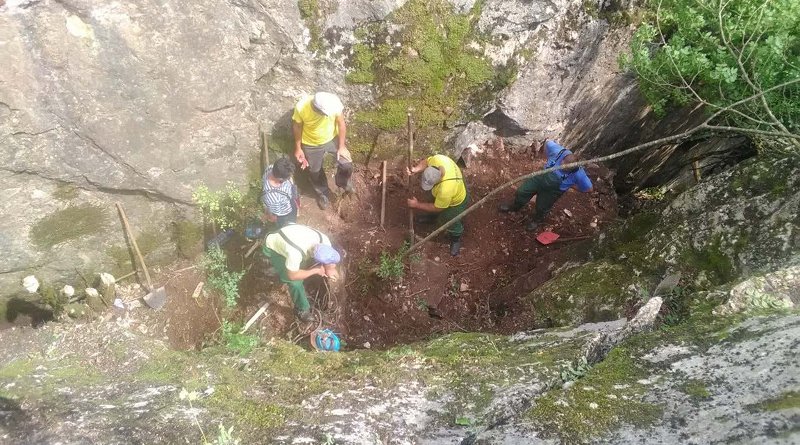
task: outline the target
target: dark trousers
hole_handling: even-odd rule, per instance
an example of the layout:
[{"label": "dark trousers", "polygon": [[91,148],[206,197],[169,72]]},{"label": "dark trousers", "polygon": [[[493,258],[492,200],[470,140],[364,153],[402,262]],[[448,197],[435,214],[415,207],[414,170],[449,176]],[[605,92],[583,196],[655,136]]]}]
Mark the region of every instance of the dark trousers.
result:
[{"label": "dark trousers", "polygon": [[[437,219],[437,225],[440,226],[457,217],[468,207],[469,195],[467,195],[461,204],[449,207],[438,214]],[[464,229],[463,218],[461,218],[447,229],[447,232],[451,239],[458,239],[462,236]]]},{"label": "dark trousers", "polygon": [[[457,217],[468,207],[469,196],[468,193],[464,200],[458,205],[449,207],[437,213],[419,212],[419,216],[421,217],[423,223],[431,223],[435,221],[438,227]],[[464,229],[463,219],[460,219],[447,229],[447,233],[451,239],[458,239],[462,236]],[[432,200],[432,195],[429,196]]]},{"label": "dark trousers", "polygon": [[538,223],[542,222],[547,214],[558,199],[564,193],[560,190],[561,180],[555,173],[551,173],[531,178],[525,180],[516,192],[515,199],[512,208],[515,211],[520,209],[528,203],[535,194],[536,198],[535,211],[532,220]]},{"label": "dark trousers", "polygon": [[[330,153],[335,156],[338,146],[338,137],[320,146],[310,146],[303,144],[302,149],[306,159],[309,164],[309,172],[312,185],[318,196],[323,195],[328,196],[330,192],[326,175],[324,170],[323,163],[325,153]],[[345,188],[347,185],[353,173],[353,163],[341,158],[337,162],[337,168],[335,176],[335,183],[338,187]]]},{"label": "dark trousers", "polygon": [[297,223],[297,209],[296,205],[292,205],[292,210],[289,214],[281,216],[276,215],[276,220],[277,230],[291,223]]}]

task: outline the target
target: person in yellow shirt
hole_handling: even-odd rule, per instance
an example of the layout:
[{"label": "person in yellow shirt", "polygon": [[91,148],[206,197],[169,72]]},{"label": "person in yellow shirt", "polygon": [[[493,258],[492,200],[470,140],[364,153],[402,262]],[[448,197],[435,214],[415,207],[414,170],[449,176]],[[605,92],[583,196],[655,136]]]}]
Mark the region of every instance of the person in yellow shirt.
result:
[{"label": "person in yellow shirt", "polygon": [[408,199],[407,204],[409,208],[421,210],[425,213],[417,217],[416,221],[423,224],[436,221],[439,226],[457,217],[459,217],[458,221],[449,227],[447,231],[450,238],[450,252],[452,256],[458,256],[461,246],[461,239],[464,229],[463,223],[459,215],[467,208],[468,200],[468,193],[461,170],[452,159],[444,155],[436,155],[420,160],[412,169],[407,169],[407,173],[411,175],[421,171],[421,186],[423,190],[430,191],[434,199],[434,203],[420,202],[414,197]]},{"label": "person in yellow shirt", "polygon": [[335,184],[349,194],[354,191],[351,180],[353,169],[352,158],[345,145],[346,131],[346,126],[343,114],[343,104],[337,96],[331,93],[323,92],[318,92],[313,95],[308,95],[302,98],[296,105],[292,116],[294,143],[294,154],[297,161],[303,169],[309,168],[311,181],[317,195],[317,205],[324,210],[329,205],[330,191],[323,166],[323,162],[325,153],[335,154],[337,162],[337,169],[335,177]]}]

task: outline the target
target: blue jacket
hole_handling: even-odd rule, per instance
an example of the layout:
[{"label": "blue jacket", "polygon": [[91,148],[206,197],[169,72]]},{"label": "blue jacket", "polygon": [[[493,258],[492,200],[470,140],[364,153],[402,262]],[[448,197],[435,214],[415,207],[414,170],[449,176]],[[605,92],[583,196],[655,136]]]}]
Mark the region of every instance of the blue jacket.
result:
[{"label": "blue jacket", "polygon": [[[560,169],[553,172],[561,178],[561,184],[560,189],[562,192],[567,190],[575,184],[580,192],[586,192],[592,189],[592,183],[585,171],[582,167],[573,173],[562,172]],[[564,157],[572,153],[572,152],[553,141],[548,140],[545,145],[546,154],[548,159],[545,168],[561,165]]]}]

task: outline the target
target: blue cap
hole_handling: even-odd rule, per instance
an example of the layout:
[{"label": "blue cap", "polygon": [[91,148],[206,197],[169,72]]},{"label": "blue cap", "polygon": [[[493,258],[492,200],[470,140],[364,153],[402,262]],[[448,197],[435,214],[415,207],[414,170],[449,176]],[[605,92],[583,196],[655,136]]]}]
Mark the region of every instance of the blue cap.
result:
[{"label": "blue cap", "polygon": [[316,330],[312,335],[312,344],[317,351],[336,352],[340,350],[340,341],[337,335],[329,329]]},{"label": "blue cap", "polygon": [[328,245],[324,244],[318,244],[314,250],[314,259],[319,263],[324,265],[333,264],[338,264],[341,260],[341,256],[335,249]]}]

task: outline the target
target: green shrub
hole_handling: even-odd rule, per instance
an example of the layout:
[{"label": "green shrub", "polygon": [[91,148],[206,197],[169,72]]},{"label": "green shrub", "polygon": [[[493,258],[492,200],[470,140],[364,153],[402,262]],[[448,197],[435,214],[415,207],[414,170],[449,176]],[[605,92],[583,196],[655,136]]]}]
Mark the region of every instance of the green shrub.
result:
[{"label": "green shrub", "polygon": [[229,270],[227,263],[227,258],[225,252],[217,246],[212,246],[204,256],[202,260],[202,264],[207,274],[207,281],[210,286],[222,293],[227,307],[234,307],[239,297],[239,293],[238,289],[240,280],[244,276],[245,271],[234,272]]},{"label": "green shrub", "polygon": [[240,333],[241,327],[240,325],[224,320],[222,324],[222,339],[224,344],[227,349],[242,356],[248,355],[254,349],[259,345],[260,341],[258,335]]}]

